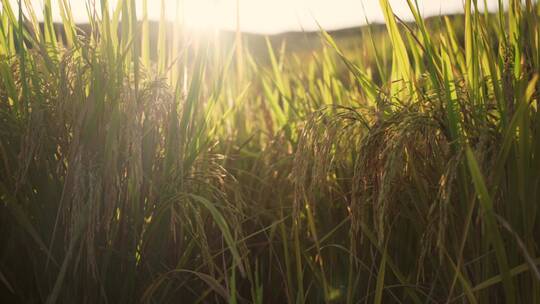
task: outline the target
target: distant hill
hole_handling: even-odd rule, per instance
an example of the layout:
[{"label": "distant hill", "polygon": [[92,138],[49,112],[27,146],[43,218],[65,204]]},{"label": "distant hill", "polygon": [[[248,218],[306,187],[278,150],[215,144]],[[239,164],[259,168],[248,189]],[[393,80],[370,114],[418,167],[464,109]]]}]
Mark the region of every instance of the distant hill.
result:
[{"label": "distant hill", "polygon": [[[267,37],[276,50],[280,49],[282,44],[285,43],[287,52],[293,52],[308,53],[321,48],[320,32],[316,31],[308,31],[304,32],[287,32],[270,35],[247,33],[242,34],[243,41],[255,58],[263,61],[267,60],[267,54],[268,54],[266,41]],[[368,32],[369,29],[375,38],[386,37],[386,25],[379,23],[337,30],[333,30],[328,32],[336,41],[340,46],[351,47],[361,47],[365,37],[369,37]],[[217,36],[210,33],[198,32],[196,34],[208,40],[219,39],[219,45],[225,50],[229,50],[234,45],[236,33],[232,31],[220,31]],[[150,41],[151,45],[157,45],[157,41],[159,22],[150,21]],[[440,16],[426,18],[427,25],[434,30],[442,25]],[[462,26],[463,15],[448,15],[454,25],[460,27]],[[86,35],[90,33],[90,24],[78,24],[79,32],[80,35]],[[63,36],[63,26],[58,23],[54,25],[58,34]],[[187,32],[188,40],[190,42],[189,36],[196,35],[192,32]],[[172,30],[168,32],[169,38],[172,38]],[[409,23],[408,26],[414,27],[414,23]],[[461,31],[457,31],[458,37]],[[155,53],[151,55],[155,58]],[[172,29],[172,23],[170,27]]]}]

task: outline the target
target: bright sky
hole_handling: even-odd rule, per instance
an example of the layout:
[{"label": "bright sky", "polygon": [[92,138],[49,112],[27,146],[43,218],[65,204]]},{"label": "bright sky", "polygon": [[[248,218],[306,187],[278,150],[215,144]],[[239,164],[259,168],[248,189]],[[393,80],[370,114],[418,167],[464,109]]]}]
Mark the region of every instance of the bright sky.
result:
[{"label": "bright sky", "polygon": [[[382,13],[379,7],[379,0],[240,0],[240,26],[243,31],[263,33],[275,33],[285,31],[314,30],[318,29],[317,22],[325,29],[329,30],[360,25],[365,23],[365,16],[370,22],[383,21]],[[183,14],[186,26],[197,29],[236,29],[236,0],[165,0],[167,18],[173,21],[176,17],[176,4],[183,5]],[[422,14],[426,16],[463,11],[463,0],[417,0]],[[100,0],[67,0],[71,3],[74,17],[80,22],[87,20],[86,2],[94,2],[99,6]],[[389,0],[396,14],[404,19],[411,19],[406,0]],[[158,19],[160,15],[161,0],[148,0],[149,18]],[[58,0],[52,0],[54,18],[59,22]],[[44,0],[26,0],[34,4],[34,8],[37,14]],[[489,10],[497,10],[497,0],[486,0]],[[136,0],[139,17],[142,11],[142,0]],[[15,5],[18,0],[9,0]],[[117,1],[109,0],[112,6]],[[483,0],[478,3],[483,4]]]}]

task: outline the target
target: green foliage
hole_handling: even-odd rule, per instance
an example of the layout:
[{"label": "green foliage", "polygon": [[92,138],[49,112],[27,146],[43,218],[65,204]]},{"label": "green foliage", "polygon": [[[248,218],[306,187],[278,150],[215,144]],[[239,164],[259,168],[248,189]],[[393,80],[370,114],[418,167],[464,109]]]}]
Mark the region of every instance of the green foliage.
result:
[{"label": "green foliage", "polygon": [[[386,22],[386,32],[371,25],[361,29],[362,41],[342,41],[321,30],[321,47],[313,52],[289,51],[291,40],[277,45],[267,38],[263,57],[255,53],[239,35],[235,46],[225,47],[219,39],[193,35],[182,29],[181,6],[164,8],[154,41],[147,11],[148,1],[143,1],[143,12],[137,12],[134,0],[123,0],[111,11],[107,0],[87,9],[92,17],[89,31],[83,35],[74,22],[69,1],[58,1],[63,30],[52,22],[52,0],[44,1],[44,24],[39,24],[33,7],[13,7],[8,0],[0,0],[0,297],[2,302],[47,303],[218,303],[540,303],[539,241],[540,229],[540,127],[539,98],[540,44],[539,5],[530,1],[510,1],[507,12],[480,14],[475,0],[466,0],[464,15],[423,20],[415,1],[407,1],[415,21],[405,24],[394,15],[389,0],[380,0]],[[175,9],[178,17],[174,25],[165,21],[166,9]]]}]

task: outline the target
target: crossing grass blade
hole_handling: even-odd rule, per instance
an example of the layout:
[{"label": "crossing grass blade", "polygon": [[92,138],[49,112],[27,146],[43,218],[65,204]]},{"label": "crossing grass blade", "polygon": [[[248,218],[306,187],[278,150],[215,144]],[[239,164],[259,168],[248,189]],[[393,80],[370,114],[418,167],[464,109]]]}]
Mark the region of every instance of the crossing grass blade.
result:
[{"label": "crossing grass blade", "polygon": [[505,298],[508,303],[515,303],[515,296],[514,285],[511,279],[507,255],[502,235],[497,225],[493,204],[477,161],[472,150],[468,147],[466,151],[467,161],[472,179],[478,196],[479,202],[483,212],[483,216],[486,226],[486,233],[494,248],[502,279],[505,291]]}]

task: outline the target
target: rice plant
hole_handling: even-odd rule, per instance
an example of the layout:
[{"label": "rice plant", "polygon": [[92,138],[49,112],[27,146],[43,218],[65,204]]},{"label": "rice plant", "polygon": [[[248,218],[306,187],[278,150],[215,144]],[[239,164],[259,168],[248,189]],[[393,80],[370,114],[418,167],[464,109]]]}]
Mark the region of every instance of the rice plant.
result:
[{"label": "rice plant", "polygon": [[395,16],[388,0],[379,0],[386,20],[384,32],[368,23],[355,40],[344,41],[321,29],[315,51],[289,50],[290,41],[266,39],[264,56],[255,52],[248,38],[237,33],[233,43],[189,35],[180,22],[168,23],[164,14],[169,8],[161,1],[162,17],[153,36],[147,10],[149,2],[143,0],[143,11],[138,11],[134,0],[120,0],[112,11],[107,0],[87,6],[90,23],[85,29],[76,24],[69,0],[58,1],[63,24],[53,23],[51,1],[44,1],[42,23],[31,5],[0,0],[0,297],[3,303],[531,303],[540,303],[540,205],[540,79],[540,5],[532,1],[511,0],[495,14],[479,10],[477,0],[466,0],[462,15],[423,19],[415,1],[406,0],[415,21],[406,23]]}]

